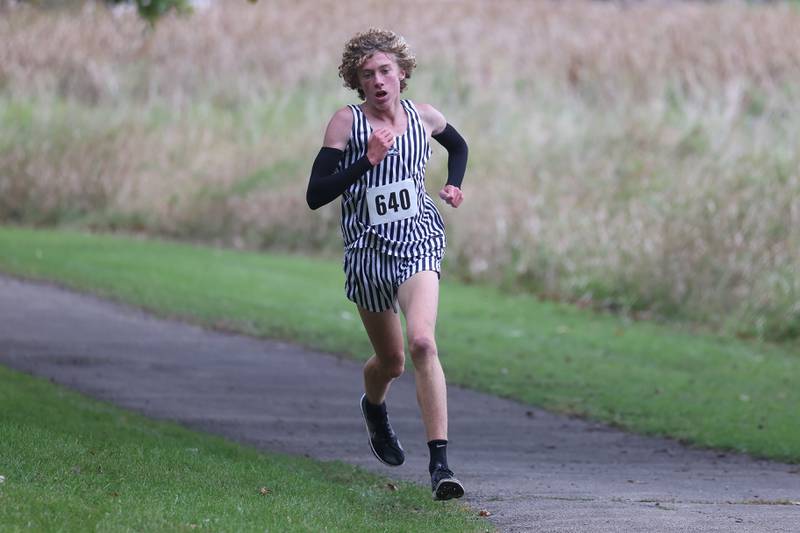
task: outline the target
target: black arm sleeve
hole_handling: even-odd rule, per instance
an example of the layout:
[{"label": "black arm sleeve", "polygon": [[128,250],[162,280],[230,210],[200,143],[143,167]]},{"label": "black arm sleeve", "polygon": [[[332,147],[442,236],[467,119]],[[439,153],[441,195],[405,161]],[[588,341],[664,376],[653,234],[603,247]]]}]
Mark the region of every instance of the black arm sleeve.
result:
[{"label": "black arm sleeve", "polygon": [[466,168],[468,153],[468,148],[466,143],[462,136],[448,123],[443,131],[433,136],[448,152],[448,178],[446,184],[455,186],[460,188],[462,183]]},{"label": "black arm sleeve", "polygon": [[312,210],[320,207],[330,202],[339,196],[352,184],[365,173],[371,169],[372,165],[366,155],[359,159],[354,164],[339,172],[335,172],[336,168],[344,153],[342,150],[328,147],[322,147],[313,164],[306,197],[308,205]]}]

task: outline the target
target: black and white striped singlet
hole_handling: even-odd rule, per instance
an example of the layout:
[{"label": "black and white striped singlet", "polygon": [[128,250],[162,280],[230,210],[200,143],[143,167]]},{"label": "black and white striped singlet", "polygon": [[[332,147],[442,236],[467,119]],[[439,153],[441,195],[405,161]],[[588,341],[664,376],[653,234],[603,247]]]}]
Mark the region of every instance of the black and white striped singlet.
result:
[{"label": "black and white striped singlet", "polygon": [[[360,178],[343,193],[341,205],[341,227],[345,250],[368,248],[390,256],[408,258],[421,256],[444,250],[446,243],[444,226],[440,213],[425,189],[425,166],[432,152],[422,121],[411,100],[401,100],[401,104],[408,117],[408,125],[404,134],[396,138],[394,145],[382,162]],[[417,196],[418,214],[413,217],[377,225],[371,225],[367,201],[367,189],[409,179],[413,179]],[[345,148],[338,170],[348,167],[366,154],[368,142],[372,129],[365,114],[358,105],[349,105],[354,117],[350,138]]]}]

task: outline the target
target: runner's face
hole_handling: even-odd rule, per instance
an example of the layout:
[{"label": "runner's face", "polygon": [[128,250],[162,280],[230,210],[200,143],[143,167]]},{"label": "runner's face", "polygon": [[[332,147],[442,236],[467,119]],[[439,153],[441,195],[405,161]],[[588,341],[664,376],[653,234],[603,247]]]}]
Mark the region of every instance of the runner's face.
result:
[{"label": "runner's face", "polygon": [[361,87],[365,95],[367,103],[379,108],[387,106],[398,99],[400,92],[400,82],[405,78],[405,74],[399,67],[393,55],[381,52],[377,52],[371,56],[359,67],[358,74]]}]

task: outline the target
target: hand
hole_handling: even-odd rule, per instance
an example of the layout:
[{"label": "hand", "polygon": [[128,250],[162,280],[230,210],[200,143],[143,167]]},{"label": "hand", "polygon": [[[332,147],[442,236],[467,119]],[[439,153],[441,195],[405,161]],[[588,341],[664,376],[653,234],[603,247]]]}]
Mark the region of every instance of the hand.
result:
[{"label": "hand", "polygon": [[378,128],[369,136],[367,151],[367,157],[372,165],[376,166],[385,158],[386,154],[393,144],[394,142],[394,135],[390,129],[386,128]]},{"label": "hand", "polygon": [[446,185],[439,193],[439,197],[454,208],[456,208],[462,203],[463,199],[463,193],[460,188],[453,185]]}]

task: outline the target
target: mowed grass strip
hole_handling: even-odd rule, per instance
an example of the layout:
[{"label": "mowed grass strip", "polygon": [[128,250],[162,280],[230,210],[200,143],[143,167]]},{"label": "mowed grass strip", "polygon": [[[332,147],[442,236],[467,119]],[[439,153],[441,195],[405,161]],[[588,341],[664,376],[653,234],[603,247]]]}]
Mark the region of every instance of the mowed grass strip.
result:
[{"label": "mowed grass strip", "polygon": [[[439,350],[450,382],[548,408],[558,412],[591,417],[642,433],[668,435],[698,445],[737,450],[784,461],[800,462],[800,428],[796,423],[800,391],[795,385],[800,368],[796,345],[775,346],[688,332],[680,329],[590,312],[571,306],[538,301],[530,296],[505,294],[491,288],[443,282],[438,329]],[[27,278],[55,280],[64,285],[141,306],[163,316],[178,317],[217,327],[296,341],[306,345],[363,358],[372,353],[354,307],[344,298],[342,268],[337,261],[224,250],[116,236],[5,228],[0,229],[0,270]]]},{"label": "mowed grass strip", "polygon": [[170,423],[152,421],[65,390],[42,380],[0,367],[0,475],[6,479],[0,485],[0,522],[2,531],[189,531],[197,529],[220,531],[364,531],[485,531],[489,526],[461,503],[432,502],[429,491],[411,484],[393,482],[396,491],[383,479],[346,464],[262,453],[214,437],[195,433]]}]

